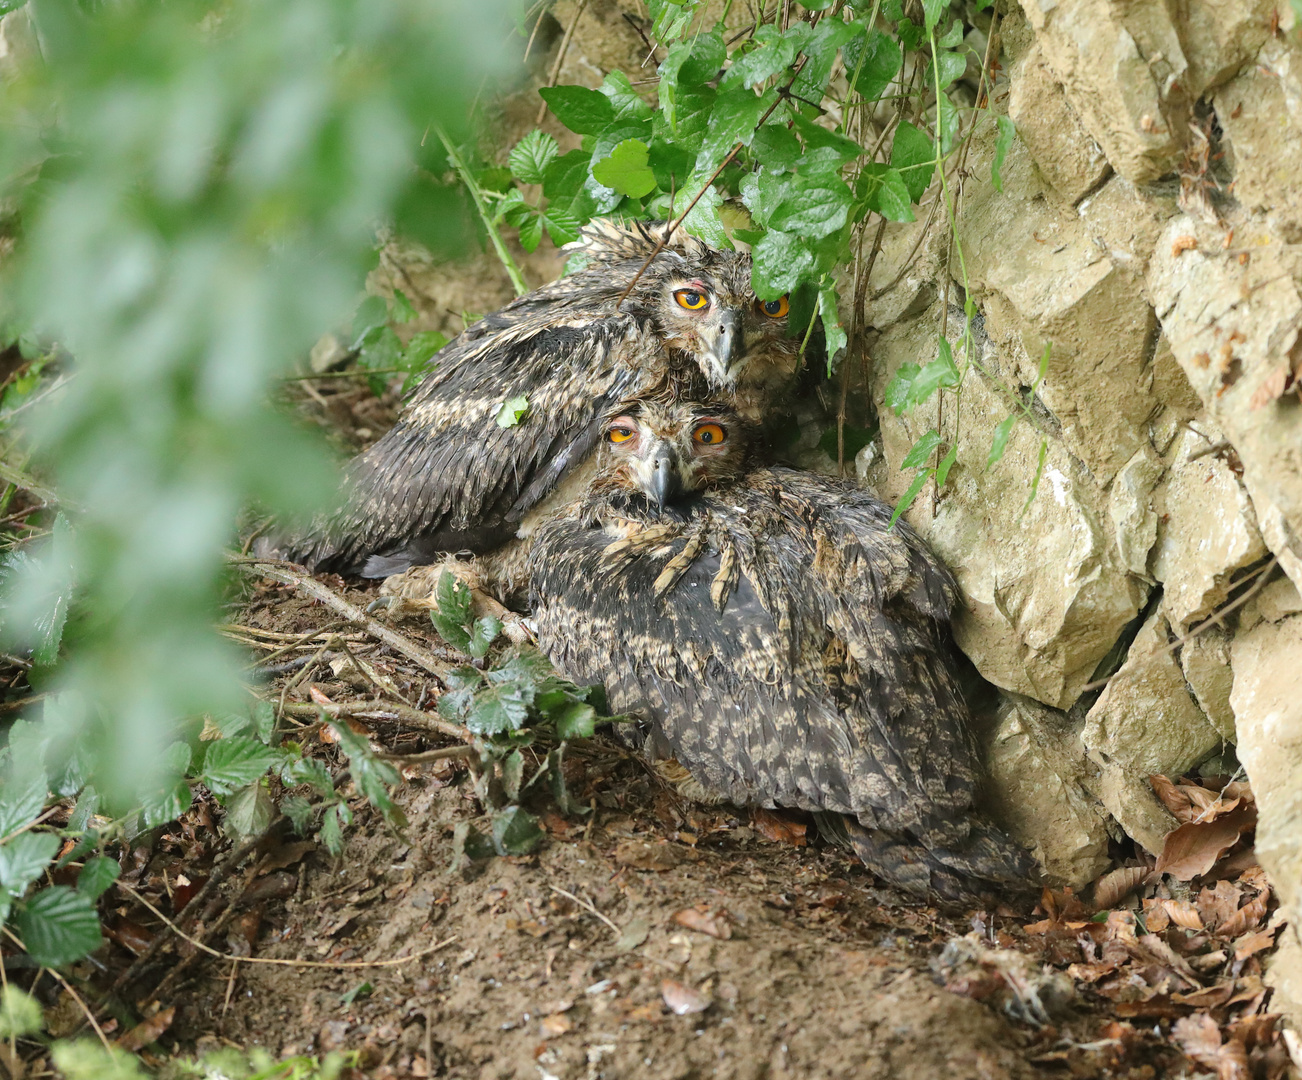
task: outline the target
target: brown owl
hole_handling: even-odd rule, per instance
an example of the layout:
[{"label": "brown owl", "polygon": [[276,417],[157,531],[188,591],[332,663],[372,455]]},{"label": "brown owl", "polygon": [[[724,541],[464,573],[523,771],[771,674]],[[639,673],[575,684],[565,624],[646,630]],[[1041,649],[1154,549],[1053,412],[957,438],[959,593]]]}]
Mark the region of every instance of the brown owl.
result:
[{"label": "brown owl", "polygon": [[643,717],[654,752],[675,757],[705,787],[735,803],[821,812],[880,877],[911,892],[959,900],[991,886],[1026,886],[1034,870],[1029,856],[973,811],[979,765],[956,672],[948,622],[955,595],[953,579],[905,523],[889,529],[890,508],[853,483],[788,469],[748,466],[748,423],[727,405],[645,402],[624,405],[606,425],[598,475],[585,499],[540,527],[531,554],[533,601],[540,645],[564,674],[579,682],[604,683],[613,709]]},{"label": "brown owl", "polygon": [[[489,552],[531,527],[561,484],[567,494],[583,490],[574,474],[588,462],[602,435],[602,418],[615,403],[633,396],[671,400],[686,393],[715,392],[745,415],[758,417],[773,392],[791,379],[798,361],[798,343],[787,335],[787,301],[758,301],[751,289],[749,255],[712,249],[678,229],[634,283],[635,277],[664,234],[666,224],[592,222],[571,249],[587,258],[587,265],[468,327],[432,359],[430,372],[416,388],[393,429],[349,465],[344,505],[301,535],[273,539],[259,549],[327,570],[380,578],[435,559],[441,552]],[[504,401],[522,396],[529,406],[518,424],[504,427],[494,422]]]}]

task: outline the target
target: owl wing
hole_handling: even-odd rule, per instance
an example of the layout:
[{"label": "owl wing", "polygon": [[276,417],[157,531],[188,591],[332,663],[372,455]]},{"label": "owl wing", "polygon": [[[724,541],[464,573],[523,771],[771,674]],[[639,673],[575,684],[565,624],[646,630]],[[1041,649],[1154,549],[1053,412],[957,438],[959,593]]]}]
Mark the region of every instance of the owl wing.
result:
[{"label": "owl wing", "polygon": [[[432,372],[421,382],[394,427],[349,465],[346,475],[347,500],[340,511],[317,523],[308,535],[281,545],[287,556],[321,569],[383,577],[447,551],[481,551],[500,545],[512,536],[522,517],[597,446],[603,414],[625,397],[646,392],[664,377],[667,360],[645,321],[602,304],[566,305],[557,286],[522,299],[471,327],[436,356]],[[497,422],[504,401],[524,396],[528,410],[514,426]]]}]

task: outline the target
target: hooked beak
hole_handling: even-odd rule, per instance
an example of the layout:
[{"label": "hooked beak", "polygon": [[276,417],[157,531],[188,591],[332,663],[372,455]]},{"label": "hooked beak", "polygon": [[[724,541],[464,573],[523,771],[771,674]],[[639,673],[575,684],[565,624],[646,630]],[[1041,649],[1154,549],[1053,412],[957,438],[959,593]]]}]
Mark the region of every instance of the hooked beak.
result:
[{"label": "hooked beak", "polygon": [[683,487],[677,464],[669,448],[663,446],[657,452],[651,463],[648,494],[659,508],[663,508],[681,495]]},{"label": "hooked beak", "polygon": [[746,348],[742,311],[734,309],[725,309],[719,315],[719,328],[713,341],[709,345],[705,358],[711,370],[707,371],[707,375],[712,375],[715,381],[729,387],[736,380],[734,368],[744,359]]}]

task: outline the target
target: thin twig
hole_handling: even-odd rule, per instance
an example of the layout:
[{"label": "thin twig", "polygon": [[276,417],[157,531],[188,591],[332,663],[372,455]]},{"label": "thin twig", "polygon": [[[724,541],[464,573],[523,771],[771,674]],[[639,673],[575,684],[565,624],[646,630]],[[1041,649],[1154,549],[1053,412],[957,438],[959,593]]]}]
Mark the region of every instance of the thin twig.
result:
[{"label": "thin twig", "polygon": [[598,910],[590,901],[585,900],[570,892],[555,885],[549,884],[551,890],[571,900],[579,905],[607,925],[619,938],[623,933],[620,927],[609,918]]},{"label": "thin twig", "polygon": [[475,736],[467,729],[444,720],[435,715],[419,711],[411,707],[389,702],[373,701],[323,704],[306,704],[286,703],[281,710],[284,714],[317,718],[323,713],[331,719],[352,717],[376,717],[397,719],[415,728],[440,734],[469,743],[474,741]]},{"label": "thin twig", "polygon": [[398,754],[382,753],[374,755],[379,759],[403,764],[421,764],[441,760],[465,758],[477,755],[478,751],[473,746],[461,745],[412,754]]},{"label": "thin twig", "polygon": [[[546,88],[553,88],[557,83],[563,63],[576,29],[578,21],[586,7],[588,0],[579,0],[573,16],[560,44],[558,51]],[[544,100],[538,112],[535,122],[535,127],[541,126],[546,117],[548,106]]]}]

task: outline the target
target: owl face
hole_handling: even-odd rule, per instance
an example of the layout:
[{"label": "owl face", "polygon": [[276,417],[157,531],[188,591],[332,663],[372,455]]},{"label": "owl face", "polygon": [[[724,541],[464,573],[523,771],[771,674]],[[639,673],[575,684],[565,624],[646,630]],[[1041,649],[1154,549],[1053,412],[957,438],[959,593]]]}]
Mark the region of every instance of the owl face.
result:
[{"label": "owl face", "polygon": [[740,385],[761,384],[791,373],[799,344],[787,336],[788,299],[765,302],[756,297],[751,287],[751,257],[735,252],[705,249],[705,257],[694,260],[670,253],[662,257],[650,287],[654,292],[645,298],[667,346],[694,355],[712,389],[731,392]]},{"label": "owl face", "polygon": [[606,424],[603,475],[611,486],[643,494],[657,506],[665,506],[733,480],[743,471],[748,453],[750,426],[728,407],[707,403],[662,404],[653,402],[636,402],[622,406]]}]

